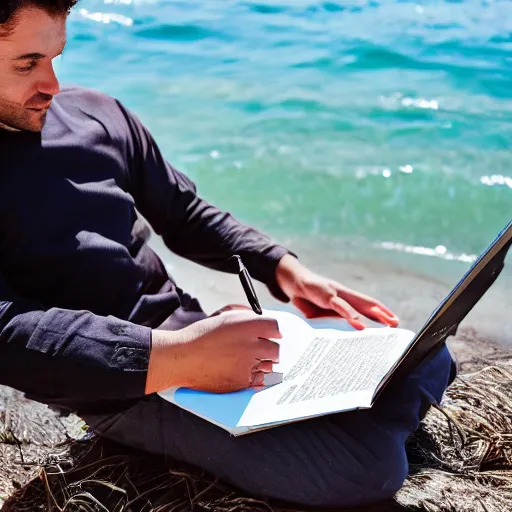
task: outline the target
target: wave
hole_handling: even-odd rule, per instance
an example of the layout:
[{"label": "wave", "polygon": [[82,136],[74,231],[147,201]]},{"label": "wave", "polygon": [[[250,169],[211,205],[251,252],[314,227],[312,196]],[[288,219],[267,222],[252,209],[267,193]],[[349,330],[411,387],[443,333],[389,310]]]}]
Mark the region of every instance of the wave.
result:
[{"label": "wave", "polygon": [[255,13],[262,14],[280,14],[285,12],[289,10],[287,7],[283,6],[267,4],[248,2],[242,2],[241,5],[247,7],[251,11]]},{"label": "wave", "polygon": [[135,32],[136,36],[148,39],[160,40],[187,41],[195,41],[207,39],[219,39],[223,38],[221,33],[196,24],[184,24],[180,25],[176,24],[159,24],[152,27],[139,29]]},{"label": "wave", "polygon": [[478,55],[476,48],[452,47],[450,53],[446,52],[443,56],[442,50],[447,46],[430,46],[427,51],[411,54],[388,47],[362,42],[337,51],[334,55],[294,63],[289,67],[299,69],[314,69],[330,72],[345,71],[392,69],[402,69],[420,71],[443,71],[458,75],[470,76],[474,75],[491,74],[509,79],[512,71],[503,63],[490,59],[490,57],[500,57],[505,61],[510,54],[500,49],[487,48],[481,49],[482,55]]},{"label": "wave", "polygon": [[255,2],[241,2],[241,5],[247,7],[252,12],[259,14],[279,14],[288,13],[301,16],[309,15],[320,12],[336,13],[340,13],[348,10],[354,12],[362,11],[361,6],[347,6],[337,2],[331,1],[325,1],[323,2],[318,2],[318,4],[306,6],[302,9],[298,6],[294,5],[293,7],[283,5],[259,3]]}]

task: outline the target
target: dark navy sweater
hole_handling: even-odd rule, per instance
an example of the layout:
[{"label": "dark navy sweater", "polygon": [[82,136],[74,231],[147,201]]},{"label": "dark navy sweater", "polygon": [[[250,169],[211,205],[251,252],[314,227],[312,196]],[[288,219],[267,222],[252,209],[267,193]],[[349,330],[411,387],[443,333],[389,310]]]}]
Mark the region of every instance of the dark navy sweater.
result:
[{"label": "dark navy sweater", "polygon": [[182,291],[168,274],[160,259],[147,244],[150,230],[137,211],[143,216],[172,252],[214,269],[229,271],[224,261],[234,253],[240,254],[252,276],[266,284],[277,298],[286,301],[275,280],[275,269],[280,258],[288,252],[261,232],[241,223],[198,197],[194,184],[165,160],[149,132],[135,116],[114,99],[98,92],[79,88],[68,88],[55,97],[41,134],[0,130],[0,384],[12,386],[41,401],[80,410],[96,410],[141,397],[144,393],[151,342],[151,330],[162,325],[171,329],[180,328],[206,316],[197,300]]}]

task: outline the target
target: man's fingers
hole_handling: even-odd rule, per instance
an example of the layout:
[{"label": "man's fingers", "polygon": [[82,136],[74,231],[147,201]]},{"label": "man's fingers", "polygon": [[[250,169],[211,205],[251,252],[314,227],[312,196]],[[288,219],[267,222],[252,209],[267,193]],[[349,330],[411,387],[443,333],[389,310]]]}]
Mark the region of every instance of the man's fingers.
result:
[{"label": "man's fingers", "polygon": [[393,314],[389,314],[378,306],[374,306],[370,308],[371,314],[376,320],[384,324],[389,326],[396,327],[399,322],[397,317]]},{"label": "man's fingers", "polygon": [[266,375],[262,372],[256,372],[251,375],[250,381],[250,385],[253,386],[263,386],[264,384],[264,375]]},{"label": "man's fingers", "polygon": [[395,314],[390,310],[382,304],[378,303],[375,307],[381,310],[382,311],[391,318],[397,318]]},{"label": "man's fingers", "polygon": [[261,338],[274,339],[279,339],[283,337],[279,330],[279,326],[277,320],[273,318],[261,316],[256,316],[252,323],[254,328],[254,333],[257,337]]},{"label": "man's fingers", "polygon": [[257,361],[253,369],[253,372],[271,373],[273,370],[273,361]]},{"label": "man's fingers", "polygon": [[399,321],[396,315],[388,308],[372,297],[341,286],[336,283],[335,286],[338,296],[345,300],[347,302],[354,305],[355,308],[369,318],[391,326],[398,326]]},{"label": "man's fingers", "polygon": [[262,361],[270,361],[275,363],[279,362],[279,344],[267,339],[259,338],[256,343],[255,352],[256,358]]},{"label": "man's fingers", "polygon": [[256,337],[272,339],[278,339],[282,338],[279,328],[277,320],[273,318],[258,315],[251,310],[241,310],[237,307],[223,313],[223,317],[227,323],[243,323],[246,331]]},{"label": "man's fingers", "polygon": [[348,321],[350,325],[356,329],[361,330],[365,329],[365,325],[360,321],[358,320],[357,315],[353,314],[351,306],[345,301],[338,296],[334,296],[331,300],[331,306],[333,310]]}]

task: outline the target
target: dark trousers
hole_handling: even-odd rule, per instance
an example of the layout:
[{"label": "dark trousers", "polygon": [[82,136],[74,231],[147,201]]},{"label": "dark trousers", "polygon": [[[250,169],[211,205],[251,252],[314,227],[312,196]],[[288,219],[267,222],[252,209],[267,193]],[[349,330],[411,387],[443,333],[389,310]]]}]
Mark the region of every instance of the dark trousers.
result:
[{"label": "dark trousers", "polygon": [[155,395],[148,396],[124,412],[111,415],[84,415],[85,419],[94,431],[113,440],[151,452],[168,456],[199,466],[252,494],[261,497],[282,499],[299,504],[340,508],[368,504],[391,497],[402,485],[408,473],[408,463],[405,450],[405,440],[414,431],[432,403],[440,401],[446,388],[454,377],[454,363],[445,346],[439,353],[424,362],[404,380],[402,385],[385,390],[372,409],[336,414],[287,425],[236,438],[219,428],[167,402]]}]

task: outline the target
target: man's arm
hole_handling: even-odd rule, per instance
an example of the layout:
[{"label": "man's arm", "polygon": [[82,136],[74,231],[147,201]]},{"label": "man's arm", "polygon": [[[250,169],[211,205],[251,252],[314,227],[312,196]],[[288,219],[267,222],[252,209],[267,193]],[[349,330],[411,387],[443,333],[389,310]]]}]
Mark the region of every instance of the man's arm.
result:
[{"label": "man's arm", "polygon": [[358,312],[373,320],[392,326],[398,325],[398,318],[387,308],[375,299],[345,287],[335,281],[316,274],[301,264],[292,252],[276,244],[265,234],[239,222],[228,213],[221,211],[197,196],[195,186],[189,179],[166,162],[151,135],[136,117],[117,103],[127,125],[128,132],[126,154],[128,169],[126,180],[126,190],[133,195],[137,207],[173,252],[209,267],[227,271],[226,260],[235,253],[239,253],[252,276],[266,284],[273,295],[284,302],[292,301],[297,308],[308,317],[325,316],[340,316],[347,319],[354,328],[361,329],[365,325],[357,319]]},{"label": "man's arm", "polygon": [[269,339],[281,338],[277,323],[274,319],[256,315],[250,311],[234,311],[206,319],[178,331],[156,331],[111,317],[101,317],[86,311],[77,311],[55,308],[45,309],[40,305],[17,296],[0,273],[0,384],[15,388],[40,401],[66,407],[79,412],[100,407],[104,401],[111,407],[111,401],[133,399],[171,387],[185,386],[218,392],[228,392],[263,384],[263,374],[272,371],[272,361],[277,362],[279,346]]},{"label": "man's arm", "polygon": [[148,368],[151,340],[151,330],[113,317],[101,317],[86,311],[75,311],[56,308],[47,309],[41,305],[17,296],[0,273],[0,382],[46,401],[66,405],[110,400],[136,398],[144,395]]},{"label": "man's arm", "polygon": [[198,196],[193,182],[186,176],[171,166],[163,157],[156,143],[150,133],[134,115],[119,104],[127,123],[129,132],[127,190],[133,195],[137,207],[149,222],[157,234],[161,235],[168,248],[179,255],[213,269],[224,271],[235,271],[235,265],[229,266],[225,260],[236,253],[241,256],[252,277],[266,284],[274,296],[283,301],[289,300],[276,282],[275,273],[276,267],[283,256],[292,252],[275,243],[265,234],[236,220],[231,214],[220,210]]}]

